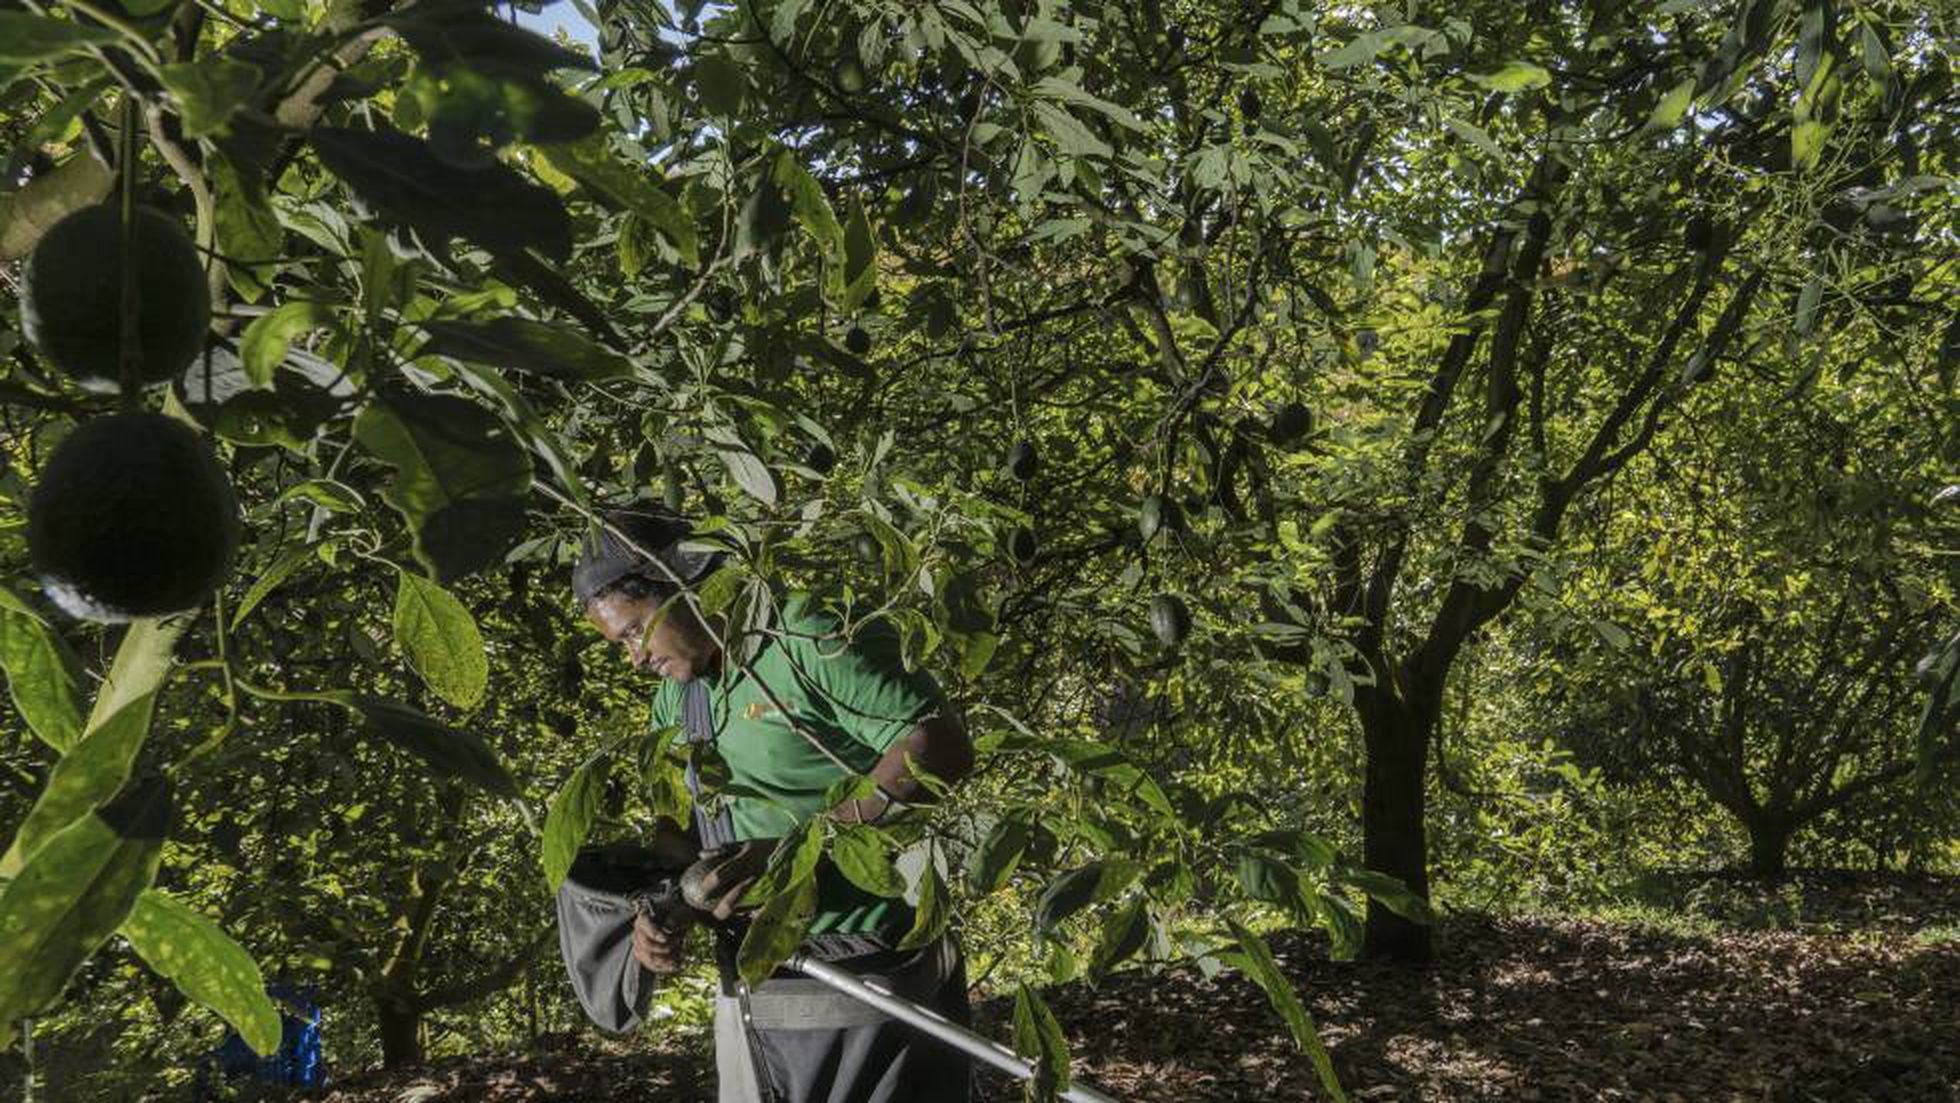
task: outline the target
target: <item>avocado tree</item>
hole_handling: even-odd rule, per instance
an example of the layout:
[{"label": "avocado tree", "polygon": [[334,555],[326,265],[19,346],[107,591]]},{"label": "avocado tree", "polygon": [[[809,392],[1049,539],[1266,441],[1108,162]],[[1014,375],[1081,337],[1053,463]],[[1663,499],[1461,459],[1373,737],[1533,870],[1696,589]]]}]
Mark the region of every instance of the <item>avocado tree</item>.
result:
[{"label": "avocado tree", "polygon": [[[1652,457],[1641,510],[1626,510],[1601,527],[1596,553],[1573,575],[1561,608],[1600,619],[1593,661],[1565,652],[1566,700],[1569,742],[1619,777],[1679,772],[1735,818],[1750,838],[1749,868],[1758,873],[1780,873],[1794,835],[1835,813],[1839,838],[1873,838],[1879,807],[1923,808],[1928,791],[1905,784],[1918,766],[1925,693],[1914,668],[1949,636],[1959,610],[1941,555],[1953,543],[1953,512],[1938,503],[1943,432],[1914,392],[1925,364],[1913,355],[1886,359],[1868,346],[1887,340],[1878,318],[1848,312],[1819,339],[1845,367],[1760,406],[1714,392],[1687,411]],[[1925,733],[1929,769],[1952,760],[1955,726],[1941,722]]]},{"label": "avocado tree", "polygon": [[[1369,948],[1390,956],[1424,953],[1423,791],[1440,690],[1462,645],[1519,597],[1575,507],[1631,462],[1694,387],[1759,387],[1738,366],[1819,268],[1796,244],[1817,223],[1892,251],[1832,270],[1832,309],[1881,275],[1900,325],[1921,333],[1919,242],[1943,154],[1907,121],[1945,87],[1913,11],[1747,3],[1738,11],[1541,9],[1416,20],[1397,7],[1325,13],[1285,0],[1236,9],[1157,3],[602,4],[599,60],[514,28],[472,2],[44,5],[0,12],[0,73],[14,180],[6,243],[35,269],[62,218],[112,219],[125,244],[159,211],[193,243],[210,314],[204,342],[183,370],[150,372],[150,301],[197,305],[197,289],[129,263],[57,332],[36,321],[8,348],[6,497],[33,529],[56,437],[138,412],[196,426],[221,462],[246,524],[243,564],[119,629],[72,625],[47,607],[64,567],[7,528],[6,667],[15,701],[52,763],[1,870],[0,930],[47,965],[0,981],[0,1042],[103,942],[144,908],[186,912],[153,891],[167,786],[205,788],[290,705],[345,719],[342,731],[478,796],[433,801],[468,822],[471,806],[537,825],[552,873],[595,821],[590,792],[645,740],[589,757],[544,802],[541,762],[482,701],[486,646],[520,646],[515,625],[483,628],[457,597],[479,579],[550,576],[605,506],[653,494],[692,511],[730,565],[687,599],[730,618],[734,658],[769,632],[784,589],[822,584],[900,632],[908,660],[938,663],[1000,760],[1080,787],[945,814],[990,820],[962,881],[974,893],[1033,876],[1043,935],[1100,914],[1096,961],[1113,968],[1191,912],[1265,989],[1337,1091],[1300,1005],[1247,921],[1264,906],[1347,931],[1334,880],[1370,894]],[[1363,863],[1346,863],[1296,826],[1241,838],[1203,783],[1095,738],[1058,740],[1021,722],[1029,671],[1065,681],[1117,666],[1199,670],[1257,646],[1279,690],[1352,701],[1366,740]],[[301,576],[319,568],[386,579],[400,661],[378,673],[281,663],[268,601],[316,617]],[[895,886],[883,836],[801,837],[743,962],[761,972],[792,946],[816,847],[847,848],[865,885],[917,896],[920,940],[947,924],[952,891],[935,865]],[[220,717],[186,746],[146,737],[158,685],[213,697]],[[243,965],[222,993],[159,965],[262,1042],[267,1007]],[[58,339],[91,316],[117,318],[113,369]],[[115,646],[92,709],[73,656]],[[397,977],[383,995],[413,1004],[452,985]],[[1051,1029],[1024,1038],[1059,1079],[1067,1062]],[[237,958],[208,920],[171,927]],[[60,902],[87,907],[88,924],[43,922]],[[7,290],[37,320],[34,296],[40,277]]]}]

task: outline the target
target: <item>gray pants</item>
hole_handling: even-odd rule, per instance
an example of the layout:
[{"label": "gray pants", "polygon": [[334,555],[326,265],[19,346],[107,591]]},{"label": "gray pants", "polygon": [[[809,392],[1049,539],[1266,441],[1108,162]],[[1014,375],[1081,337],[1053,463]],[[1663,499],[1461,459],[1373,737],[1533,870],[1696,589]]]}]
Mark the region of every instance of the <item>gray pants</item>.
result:
[{"label": "gray pants", "polygon": [[[815,980],[801,977],[776,977],[748,993],[749,1031],[745,1030],[741,998],[718,995],[715,1012],[715,1037],[720,1103],[965,1103],[970,1097],[970,1061],[963,1054]],[[950,936],[887,971],[859,973],[867,980],[963,1024],[970,1023],[963,959],[956,941]],[[766,1067],[759,1076],[755,1058],[757,1048]],[[765,1094],[765,1078],[775,1094]]]}]

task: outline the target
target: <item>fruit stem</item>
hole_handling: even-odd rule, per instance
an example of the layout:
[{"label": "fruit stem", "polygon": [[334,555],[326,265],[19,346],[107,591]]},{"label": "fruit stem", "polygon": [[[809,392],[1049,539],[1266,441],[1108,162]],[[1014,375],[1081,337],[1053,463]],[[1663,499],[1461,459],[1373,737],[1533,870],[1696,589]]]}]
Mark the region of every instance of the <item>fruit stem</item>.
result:
[{"label": "fruit stem", "polygon": [[349,696],[343,692],[332,692],[285,691],[257,685],[240,676],[234,676],[234,685],[249,695],[265,700],[295,702],[316,702],[333,704],[345,707],[349,704]]},{"label": "fruit stem", "polygon": [[224,722],[206,739],[171,766],[173,776],[187,769],[193,763],[216,750],[238,726],[239,714],[237,689],[228,653],[228,637],[222,587],[213,594],[213,613],[215,624],[217,658],[199,664],[214,666],[220,670],[223,683],[223,699],[227,714]]},{"label": "fruit stem", "polygon": [[142,385],[138,339],[140,326],[139,267],[141,259],[137,254],[135,223],[136,162],[138,155],[136,132],[136,104],[134,95],[126,91],[122,98],[119,142],[120,240],[119,364],[121,379],[120,406],[125,413],[139,410]]}]

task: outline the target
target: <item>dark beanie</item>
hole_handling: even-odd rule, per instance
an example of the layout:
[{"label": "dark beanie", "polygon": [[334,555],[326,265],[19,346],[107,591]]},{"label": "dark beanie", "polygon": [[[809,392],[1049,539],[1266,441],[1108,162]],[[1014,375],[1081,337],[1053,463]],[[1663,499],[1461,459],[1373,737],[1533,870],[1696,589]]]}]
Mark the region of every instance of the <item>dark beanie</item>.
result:
[{"label": "dark beanie", "polygon": [[[572,577],[573,592],[581,607],[619,579],[636,575],[661,588],[675,589],[675,578],[688,585],[701,580],[717,566],[722,557],[719,552],[684,550],[679,546],[693,531],[688,520],[661,505],[649,505],[607,512],[601,525],[585,537]],[[666,565],[664,572],[655,562]]]}]

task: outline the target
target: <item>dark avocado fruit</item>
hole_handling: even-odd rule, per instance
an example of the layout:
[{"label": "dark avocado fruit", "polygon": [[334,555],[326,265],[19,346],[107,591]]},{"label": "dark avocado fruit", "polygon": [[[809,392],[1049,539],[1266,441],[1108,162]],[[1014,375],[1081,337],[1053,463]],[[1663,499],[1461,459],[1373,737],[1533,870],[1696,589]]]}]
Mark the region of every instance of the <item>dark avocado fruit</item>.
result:
[{"label": "dark avocado fruit", "polygon": [[51,599],[73,616],[110,623],[185,611],[206,602],[227,573],[239,540],[239,511],[232,485],[207,442],[198,432],[176,419],[153,413],[125,413],[88,420],[61,442],[43,469],[28,508],[28,537],[31,560]]},{"label": "dark avocado fruit", "polygon": [[[119,207],[108,204],[86,207],[60,220],[40,238],[22,270],[21,327],[30,344],[45,358],[86,390],[111,393],[121,388],[123,237]],[[210,324],[210,301],[204,271],[194,244],[178,220],[149,206],[134,207],[134,247],[136,266],[138,375],[145,385],[166,381],[183,373],[203,350]]]}]

